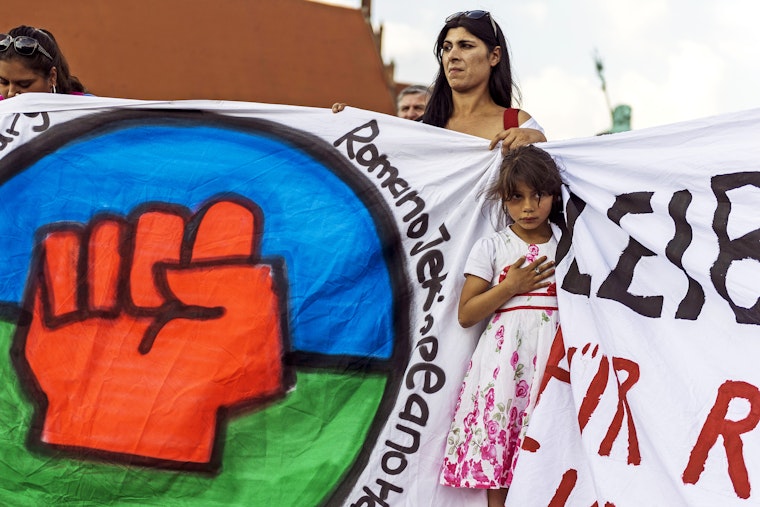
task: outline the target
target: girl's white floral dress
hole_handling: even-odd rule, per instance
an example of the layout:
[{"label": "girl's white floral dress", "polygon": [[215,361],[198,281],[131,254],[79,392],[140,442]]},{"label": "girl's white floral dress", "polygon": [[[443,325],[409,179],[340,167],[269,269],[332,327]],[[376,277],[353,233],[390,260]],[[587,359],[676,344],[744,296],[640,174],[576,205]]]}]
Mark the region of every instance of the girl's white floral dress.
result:
[{"label": "girl's white floral dress", "polygon": [[[490,318],[473,354],[462,384],[453,419],[446,441],[446,450],[440,480],[442,484],[455,487],[493,489],[509,487],[519,451],[525,434],[553,339],[559,324],[554,276],[546,280],[552,282],[547,288],[513,297]],[[498,233],[478,241],[473,247],[465,267],[465,272],[490,281],[494,285],[503,279],[510,265],[523,255],[527,258],[526,263],[544,255],[551,261],[555,258],[557,244],[554,238],[543,244],[527,244],[508,227]]]}]

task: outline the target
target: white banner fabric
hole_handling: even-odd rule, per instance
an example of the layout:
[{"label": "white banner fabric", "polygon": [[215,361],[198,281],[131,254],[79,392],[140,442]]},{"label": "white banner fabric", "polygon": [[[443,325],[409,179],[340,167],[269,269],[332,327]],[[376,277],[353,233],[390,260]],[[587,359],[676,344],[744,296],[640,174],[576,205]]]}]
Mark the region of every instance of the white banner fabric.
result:
[{"label": "white banner fabric", "polygon": [[[511,506],[739,506],[760,504],[760,369],[757,365],[760,354],[760,221],[756,207],[760,199],[760,109],[637,131],[540,145],[555,157],[563,171],[568,229],[560,240],[557,284],[562,334],[553,349],[542,391],[507,501]],[[337,115],[326,109],[246,103],[199,101],[156,102],[30,94],[0,102],[0,127],[4,141],[0,158],[38,137],[42,110],[50,128],[113,110],[176,111],[190,110],[243,118],[258,118],[311,134],[329,144],[355,168],[357,177],[371,182],[393,212],[405,256],[402,267],[411,283],[409,326],[411,341],[405,370],[396,372],[399,387],[386,420],[352,476],[330,503],[349,506],[472,507],[485,505],[485,492],[460,490],[437,485],[446,436],[463,373],[481,329],[462,329],[455,318],[463,264],[473,242],[495,230],[497,219],[481,193],[497,172],[501,156],[483,140],[381,114],[349,108]],[[414,196],[422,208],[413,214],[410,199]]]}]

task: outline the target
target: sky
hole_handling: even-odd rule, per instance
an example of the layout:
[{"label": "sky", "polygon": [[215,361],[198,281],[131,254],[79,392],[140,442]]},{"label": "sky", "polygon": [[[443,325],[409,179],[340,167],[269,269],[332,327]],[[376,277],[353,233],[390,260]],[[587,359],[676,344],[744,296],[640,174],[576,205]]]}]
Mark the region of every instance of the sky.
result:
[{"label": "sky", "polygon": [[[625,103],[632,108],[631,128],[640,129],[760,107],[760,0],[751,0],[372,0],[371,22],[375,28],[383,25],[382,54],[385,63],[395,62],[395,81],[429,85],[435,77],[437,65],[433,52],[434,42],[448,15],[459,11],[480,9],[489,10],[507,37],[514,75],[522,96],[520,107],[529,113],[543,126],[549,141],[592,136],[611,128],[610,108]],[[595,54],[603,61],[607,92],[605,97],[595,65]],[[324,3],[359,8],[362,0],[320,0]]]}]

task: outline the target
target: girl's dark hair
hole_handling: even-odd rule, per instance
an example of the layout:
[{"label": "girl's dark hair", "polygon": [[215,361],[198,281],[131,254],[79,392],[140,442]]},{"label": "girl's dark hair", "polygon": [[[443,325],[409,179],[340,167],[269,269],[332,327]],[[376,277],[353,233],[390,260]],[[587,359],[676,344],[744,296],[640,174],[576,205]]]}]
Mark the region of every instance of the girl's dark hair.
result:
[{"label": "girl's dark hair", "polygon": [[38,51],[29,56],[21,55],[12,48],[0,53],[0,60],[9,60],[16,59],[23,62],[26,67],[45,77],[49,76],[54,66],[57,72],[56,83],[56,91],[65,94],[73,92],[85,93],[86,89],[78,79],[70,74],[69,67],[52,33],[46,30],[23,25],[12,29],[7,34],[13,37],[26,36],[34,39],[50,54],[52,60]]},{"label": "girl's dark hair", "polygon": [[455,28],[462,27],[486,44],[489,52],[497,46],[501,47],[501,59],[491,70],[489,81],[489,92],[493,100],[499,105],[506,108],[512,107],[514,93],[518,101],[520,96],[519,90],[513,81],[508,46],[502,30],[489,13],[477,19],[471,18],[464,13],[447,21],[437,37],[434,51],[439,63],[439,70],[432,87],[432,92],[422,122],[444,128],[453,111],[452,91],[446,77],[442,57],[443,45],[449,30]]},{"label": "girl's dark hair", "polygon": [[[510,151],[505,155],[500,167],[500,172],[495,182],[487,189],[485,194],[488,199],[500,202],[506,213],[505,201],[515,194],[518,183],[522,183],[535,191],[557,197],[561,196],[562,181],[558,165],[549,153],[532,145],[525,145]],[[561,199],[555,199],[552,209],[548,219],[558,225],[563,224]]]}]

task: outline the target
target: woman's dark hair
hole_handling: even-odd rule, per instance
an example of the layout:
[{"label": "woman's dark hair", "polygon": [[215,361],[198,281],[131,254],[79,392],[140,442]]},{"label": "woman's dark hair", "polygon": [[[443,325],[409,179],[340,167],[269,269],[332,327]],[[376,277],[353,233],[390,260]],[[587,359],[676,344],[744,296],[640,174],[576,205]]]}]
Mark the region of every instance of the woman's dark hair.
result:
[{"label": "woman's dark hair", "polygon": [[[485,195],[488,199],[500,202],[506,214],[506,207],[504,203],[515,194],[518,183],[522,183],[537,192],[557,197],[561,196],[562,181],[558,165],[549,153],[532,145],[525,145],[510,151],[504,156],[497,179],[486,191]],[[561,199],[556,199],[549,216],[549,220],[559,225],[563,223]]]},{"label": "woman's dark hair", "polygon": [[30,56],[21,55],[12,48],[0,53],[0,60],[8,60],[17,59],[21,61],[31,70],[45,77],[49,76],[53,67],[56,67],[56,91],[65,94],[75,92],[84,93],[86,90],[80,81],[70,74],[69,67],[52,33],[46,30],[23,25],[12,29],[7,34],[13,37],[26,36],[34,39],[50,54],[52,60],[37,50]]},{"label": "woman's dark hair", "polygon": [[501,47],[501,58],[498,64],[492,68],[489,80],[489,92],[493,100],[499,105],[506,108],[512,107],[513,92],[519,100],[519,90],[513,81],[508,46],[502,30],[489,13],[477,19],[471,18],[464,13],[447,21],[437,37],[434,51],[439,63],[439,68],[437,76],[433,84],[431,95],[422,122],[444,128],[453,111],[452,91],[447,80],[442,57],[443,45],[449,30],[455,28],[462,27],[486,44],[489,52],[497,46]]}]

